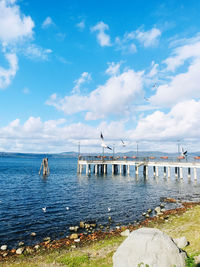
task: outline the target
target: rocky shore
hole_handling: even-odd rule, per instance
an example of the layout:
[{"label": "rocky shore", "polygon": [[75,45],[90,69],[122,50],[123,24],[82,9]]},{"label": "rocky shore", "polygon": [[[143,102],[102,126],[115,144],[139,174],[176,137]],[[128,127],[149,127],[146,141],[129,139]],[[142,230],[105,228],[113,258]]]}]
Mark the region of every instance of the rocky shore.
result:
[{"label": "rocky shore", "polygon": [[[127,236],[129,232],[138,229],[142,227],[148,227],[155,223],[160,224],[167,221],[171,215],[180,215],[184,213],[188,210],[200,204],[200,202],[185,202],[181,203],[181,207],[174,209],[170,210],[166,210],[163,203],[166,202],[174,203],[177,201],[175,199],[165,198],[159,206],[155,208],[154,212],[156,215],[151,218],[152,210],[153,209],[149,209],[142,214],[145,218],[143,221],[131,223],[125,226],[117,225],[115,229],[110,230],[110,226],[112,223],[112,219],[110,216],[108,219],[108,226],[99,225],[95,222],[80,222],[79,225],[70,227],[71,234],[65,238],[58,240],[53,240],[49,237],[47,237],[40,243],[36,245],[32,246],[27,246],[22,242],[20,242],[18,248],[9,250],[6,244],[2,245],[0,248],[0,261],[5,262],[17,259],[21,255],[36,255],[42,251],[50,251],[62,248],[73,249],[86,246],[96,241],[97,242],[101,240],[112,238],[112,237]],[[32,235],[36,235],[36,233],[31,233]]]}]

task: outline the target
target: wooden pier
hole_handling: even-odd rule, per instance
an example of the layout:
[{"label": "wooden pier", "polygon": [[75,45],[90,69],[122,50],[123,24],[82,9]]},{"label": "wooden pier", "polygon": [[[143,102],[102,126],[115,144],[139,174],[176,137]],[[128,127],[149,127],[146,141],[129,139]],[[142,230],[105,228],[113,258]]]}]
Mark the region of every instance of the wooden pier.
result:
[{"label": "wooden pier", "polygon": [[[163,176],[170,178],[172,175],[173,170],[176,178],[183,179],[183,169],[187,169],[187,175],[189,179],[193,173],[194,180],[197,180],[197,169],[200,168],[200,160],[195,160],[184,158],[174,157],[168,158],[170,157],[157,157],[159,158],[151,157],[118,157],[96,156],[79,156],[78,160],[78,164],[77,171],[80,175],[85,170],[86,175],[89,175],[93,173],[96,175],[99,174],[107,174],[109,168],[112,174],[124,174],[130,175],[130,167],[133,166],[135,175],[137,178],[139,174],[139,168],[143,168],[143,175],[148,180],[149,168],[152,168],[154,178],[159,176],[163,174]],[[162,174],[160,173],[163,168]]]}]

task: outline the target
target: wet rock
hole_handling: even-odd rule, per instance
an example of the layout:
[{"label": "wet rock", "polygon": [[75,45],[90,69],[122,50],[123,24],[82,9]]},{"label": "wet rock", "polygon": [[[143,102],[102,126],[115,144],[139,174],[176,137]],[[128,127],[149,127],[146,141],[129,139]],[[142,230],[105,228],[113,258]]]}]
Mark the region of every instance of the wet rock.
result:
[{"label": "wet rock", "polygon": [[161,213],[161,208],[159,207],[157,207],[154,209],[157,214]]},{"label": "wet rock", "polygon": [[68,228],[70,229],[68,230],[72,231],[77,232],[79,228],[79,226],[72,226]]},{"label": "wet rock", "polygon": [[146,216],[146,215],[145,211],[143,214],[142,212],[142,216]]},{"label": "wet rock", "polygon": [[34,247],[37,251],[40,247],[39,245],[35,245]]},{"label": "wet rock", "polygon": [[188,242],[185,236],[182,237],[173,239],[173,240],[177,246],[181,249],[187,246],[188,244]]},{"label": "wet rock", "polygon": [[79,225],[81,227],[79,228],[84,228],[85,226],[85,222],[81,221]]},{"label": "wet rock", "polygon": [[71,241],[73,239],[78,239],[78,234],[74,233],[70,235],[70,236]]},{"label": "wet rock", "polygon": [[108,218],[109,221],[112,221],[112,217],[110,215]]},{"label": "wet rock", "polygon": [[34,251],[32,248],[28,247],[26,247],[26,252],[29,254],[33,253]]},{"label": "wet rock", "polygon": [[151,213],[152,211],[152,209],[148,209],[147,212],[147,213]]},{"label": "wet rock", "polygon": [[74,242],[78,243],[79,241],[80,243],[80,238],[76,238],[78,239],[74,239]]},{"label": "wet rock", "polygon": [[37,236],[36,235],[35,231],[34,233],[33,231],[30,235],[33,237]]},{"label": "wet rock", "polygon": [[126,237],[130,235],[130,231],[131,230],[127,229],[119,234],[122,236],[125,236]]},{"label": "wet rock", "polygon": [[18,247],[24,246],[24,242],[20,241],[22,242],[19,242],[18,246],[20,246]]},{"label": "wet rock", "polygon": [[23,253],[24,249],[22,246],[20,249],[19,247],[16,251],[16,254],[19,255],[21,255]]},{"label": "wet rock", "polygon": [[166,210],[167,209],[163,208],[162,207],[161,212],[165,212]]},{"label": "wet rock", "polygon": [[148,218],[151,216],[148,214],[146,214],[145,217]]},{"label": "wet rock", "polygon": [[120,226],[116,226],[116,229],[119,230],[120,228]]},{"label": "wet rock", "polygon": [[176,199],[172,198],[165,198],[164,197],[163,202],[172,203],[176,203],[178,201]]},{"label": "wet rock", "polygon": [[100,229],[104,229],[104,226],[102,225],[99,226]]},{"label": "wet rock", "polygon": [[52,239],[50,237],[46,237],[42,240],[44,241],[47,242],[45,241],[50,241]]},{"label": "wet rock", "polygon": [[5,257],[8,255],[8,252],[4,252],[2,256]]},{"label": "wet rock", "polygon": [[113,257],[113,267],[120,267],[124,266],[128,267],[137,266],[154,266],[165,267],[174,266],[185,267],[185,263],[186,253],[183,253],[176,245],[169,236],[157,229],[151,228],[140,228],[140,229],[133,231],[118,248]]},{"label": "wet rock", "polygon": [[96,226],[96,223],[93,223],[89,225],[93,228],[96,228],[97,224]]},{"label": "wet rock", "polygon": [[85,223],[85,229],[89,229],[90,228],[90,224],[89,223]]},{"label": "wet rock", "polygon": [[74,249],[76,248],[76,245],[72,245],[71,248]]},{"label": "wet rock", "polygon": [[6,251],[7,249],[7,245],[2,245],[0,249],[3,251]]},{"label": "wet rock", "polygon": [[165,206],[165,205],[161,203],[160,206],[162,208],[166,207]]}]

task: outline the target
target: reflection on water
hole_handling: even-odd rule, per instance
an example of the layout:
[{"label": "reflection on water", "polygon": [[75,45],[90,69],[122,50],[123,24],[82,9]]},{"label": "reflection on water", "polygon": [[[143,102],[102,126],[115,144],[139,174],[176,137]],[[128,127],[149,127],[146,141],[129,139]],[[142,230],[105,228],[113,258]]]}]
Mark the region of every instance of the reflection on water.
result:
[{"label": "reflection on water", "polygon": [[[110,168],[107,175],[93,175],[87,176],[83,174],[77,176],[77,163],[76,159],[57,159],[49,158],[49,164],[51,172],[50,176],[44,178],[38,175],[38,171],[41,163],[41,158],[6,158],[0,158],[0,245],[6,243],[12,246],[16,245],[20,239],[29,244],[36,243],[46,236],[53,238],[60,238],[69,234],[68,230],[70,225],[76,225],[82,220],[96,219],[98,223],[105,224],[108,222],[108,217],[111,216],[115,223],[121,223],[125,224],[132,223],[137,219],[142,219],[141,214],[149,208],[155,208],[160,202],[160,198],[165,197],[169,197],[187,200],[199,200],[199,193],[200,185],[199,180],[194,181],[192,174],[190,179],[188,179],[187,170],[183,171],[184,179],[176,179],[174,173],[173,169],[171,169],[171,178],[164,177],[163,172],[163,168],[159,169],[159,177],[154,177],[152,168],[149,168],[149,172],[148,179],[144,179],[142,169],[140,168],[138,177],[135,177],[134,167],[130,169],[130,175],[111,175]],[[37,236],[34,238],[30,237],[30,232],[36,232]],[[168,204],[166,208],[173,208],[173,204]],[[46,213],[41,209],[46,206]],[[65,207],[69,207],[68,211]]]}]

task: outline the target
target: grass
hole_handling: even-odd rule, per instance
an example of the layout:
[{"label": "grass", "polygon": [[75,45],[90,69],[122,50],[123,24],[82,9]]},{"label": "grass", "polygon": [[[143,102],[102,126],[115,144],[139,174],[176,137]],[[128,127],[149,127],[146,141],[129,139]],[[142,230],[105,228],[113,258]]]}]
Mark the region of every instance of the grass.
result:
[{"label": "grass", "polygon": [[[74,249],[69,248],[65,248],[53,250],[46,251],[42,250],[38,252],[34,255],[27,255],[18,257],[14,260],[9,258],[8,262],[1,262],[0,267],[50,267],[57,267],[61,266],[76,267],[109,267],[113,266],[112,257],[117,248],[122,242],[126,238],[119,236],[121,237],[104,238],[106,239],[98,241],[83,247],[78,247]],[[200,254],[200,248],[199,244],[200,236],[200,206],[196,206],[181,215],[171,215],[167,221],[166,220],[161,223],[159,222],[151,222],[148,227],[154,227],[159,229],[167,234],[173,238],[185,236],[190,243],[191,244],[183,249],[188,253],[189,257],[186,261],[186,266],[189,267],[199,266],[194,264],[194,256]]]}]

